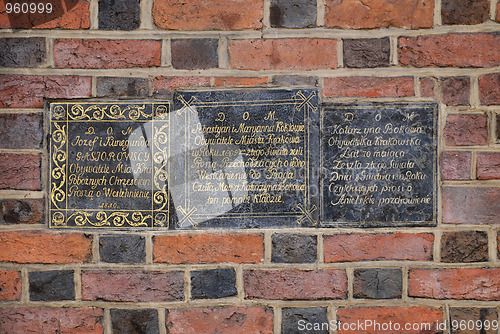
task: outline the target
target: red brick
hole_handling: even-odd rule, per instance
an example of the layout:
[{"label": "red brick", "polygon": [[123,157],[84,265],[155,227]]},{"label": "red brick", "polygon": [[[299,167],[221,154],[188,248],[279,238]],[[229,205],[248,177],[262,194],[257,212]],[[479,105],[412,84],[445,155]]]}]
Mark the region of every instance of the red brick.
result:
[{"label": "red brick", "polygon": [[12,301],[19,300],[21,293],[21,284],[22,286],[21,280],[20,273],[16,271],[0,271],[0,301]]},{"label": "red brick", "polygon": [[412,77],[343,77],[338,77],[334,78],[324,78],[324,84],[323,93],[325,97],[401,97],[414,96],[414,81]]},{"label": "red brick", "polygon": [[190,263],[222,263],[226,262],[239,263],[262,263],[264,249],[262,235],[248,235],[244,234],[240,235],[230,234],[194,234],[192,235],[170,235],[158,236],[154,238],[154,251],[153,249],[154,262],[159,263],[169,263],[173,264]]},{"label": "red brick", "polygon": [[449,78],[444,78],[441,82],[442,98],[444,103],[448,105],[465,105],[469,104],[470,100],[470,79],[466,77],[451,77]]},{"label": "red brick", "polygon": [[0,179],[0,189],[11,189],[34,190],[41,190],[40,173],[40,156],[32,154],[0,154],[0,175],[3,175]]},{"label": "red brick", "polygon": [[[443,324],[443,313],[441,309],[418,306],[407,306],[405,307],[354,307],[340,308],[337,312],[337,320],[346,325],[351,324],[364,324],[368,323],[367,327],[354,329],[345,327],[341,327],[338,334],[378,334],[401,333],[409,334],[413,333],[417,334],[424,333],[430,334],[443,332],[437,328],[438,323]],[[414,324],[426,324],[428,328],[413,329],[412,327],[406,328],[407,325],[411,326]],[[386,327],[391,323],[391,329]]]},{"label": "red brick", "polygon": [[262,78],[256,77],[215,77],[214,85],[217,86],[253,86],[264,85],[268,83],[268,78],[266,77],[260,77]]},{"label": "red brick", "polygon": [[337,0],[326,0],[325,27],[352,29],[361,29],[384,28],[390,27],[415,29],[422,28],[431,28],[433,25],[433,19],[434,1],[428,0],[401,0],[397,1],[387,0],[370,0],[366,1],[348,0],[339,1]]},{"label": "red brick", "polygon": [[104,270],[82,271],[82,296],[83,300],[99,300],[127,302],[158,302],[182,300],[184,296],[184,275],[181,271],[160,272],[135,270],[118,270],[114,271]]},{"label": "red brick", "polygon": [[[6,13],[5,4],[9,1],[0,1],[0,28],[19,28],[42,29],[53,29],[57,28],[66,29],[88,29],[90,26],[89,1],[82,0],[78,1],[64,1],[65,7],[62,6],[63,1],[44,1],[40,3],[50,3],[54,6],[51,14],[26,14],[10,15]],[[16,3],[10,1],[10,3]]]},{"label": "red brick", "polygon": [[78,233],[62,234],[28,231],[16,231],[14,232],[4,232],[0,233],[0,243],[2,246],[2,252],[0,252],[0,262],[33,263],[43,263],[54,264],[75,263],[88,262],[91,258],[91,246],[92,242],[91,238],[83,234]]},{"label": "red brick", "polygon": [[262,307],[254,306],[246,307],[230,306],[228,307],[207,307],[191,308],[173,309],[167,310],[166,322],[168,334],[188,334],[211,333],[223,334],[246,333],[273,334],[273,313],[271,309]]},{"label": "red brick", "polygon": [[47,333],[102,334],[104,330],[103,327],[103,310],[95,308],[29,308],[25,307],[19,308],[3,308],[0,312],[0,333]]},{"label": "red brick", "polygon": [[289,269],[291,270],[250,270],[244,272],[244,288],[246,297],[252,299],[256,298],[260,299],[283,300],[309,300],[332,299],[342,299],[347,297],[347,276],[344,270],[335,269],[317,270],[309,270],[311,271]]},{"label": "red brick", "polygon": [[446,151],[441,153],[441,175],[443,180],[469,180],[471,177],[471,152]]},{"label": "red brick", "polygon": [[158,28],[169,30],[236,30],[249,29],[256,30],[262,28],[263,10],[263,1],[247,0],[237,0],[228,2],[223,0],[212,0],[208,2],[205,0],[192,0],[188,1],[178,0],[156,0],[153,6],[153,16],[154,22]]},{"label": "red brick", "polygon": [[43,107],[43,98],[55,98],[59,99],[82,98],[91,96],[91,77],[67,76],[39,76],[17,75],[0,75],[0,87],[3,87],[0,91],[0,108],[38,108]]},{"label": "red brick", "polygon": [[500,195],[500,188],[490,187],[442,187],[442,202],[443,222],[457,224],[498,224],[500,221],[500,207],[499,203]]},{"label": "red brick", "polygon": [[120,40],[98,39],[57,39],[54,43],[54,56],[55,66],[59,68],[119,68],[160,66],[161,42],[156,40]]},{"label": "red brick", "polygon": [[450,114],[447,118],[444,132],[445,144],[451,146],[464,146],[487,145],[488,141],[488,137],[487,116],[484,114]]},{"label": "red brick", "polygon": [[175,89],[179,88],[200,87],[206,87],[210,86],[210,77],[190,77],[174,76],[172,77],[156,77],[153,82],[155,94],[166,94],[170,93]]},{"label": "red brick", "polygon": [[477,178],[481,180],[496,179],[500,179],[500,153],[479,153],[477,157]]},{"label": "red brick", "polygon": [[434,235],[426,233],[419,233],[415,234],[409,233],[396,233],[392,234],[343,234],[328,236],[324,236],[324,256],[325,262],[346,262],[370,260],[403,260],[428,261],[432,259],[432,251],[434,240]]},{"label": "red brick", "polygon": [[399,60],[400,64],[406,66],[425,67],[429,66],[452,67],[491,67],[500,65],[500,54],[498,50],[500,47],[500,34],[494,33],[460,34],[450,33],[452,34],[426,36],[404,37],[399,38]]},{"label": "red brick", "polygon": [[409,272],[409,296],[416,297],[438,299],[479,300],[500,300],[500,269],[470,268],[457,268],[453,269],[414,269]]},{"label": "red brick", "polygon": [[23,199],[19,200],[11,199],[0,200],[0,224],[37,224],[42,222],[44,214],[44,203],[43,199]]},{"label": "red brick", "polygon": [[265,39],[243,40],[233,40],[228,43],[229,64],[231,68],[237,69],[260,70],[294,70],[335,69],[337,66],[337,42],[333,39],[314,39],[288,38],[286,39]]},{"label": "red brick", "polygon": [[420,86],[421,96],[424,97],[434,97],[435,95],[434,91],[435,85],[435,83],[433,79],[429,78],[422,78],[420,81]]},{"label": "red brick", "polygon": [[481,104],[486,105],[500,105],[500,73],[494,73],[492,74],[488,74],[483,76],[479,78],[479,92]]},{"label": "red brick", "polygon": [[0,133],[0,147],[3,148],[17,149],[22,148],[38,148],[41,146],[43,135],[43,123],[41,114],[23,114],[16,113],[12,114],[0,114],[0,127],[2,130]]}]

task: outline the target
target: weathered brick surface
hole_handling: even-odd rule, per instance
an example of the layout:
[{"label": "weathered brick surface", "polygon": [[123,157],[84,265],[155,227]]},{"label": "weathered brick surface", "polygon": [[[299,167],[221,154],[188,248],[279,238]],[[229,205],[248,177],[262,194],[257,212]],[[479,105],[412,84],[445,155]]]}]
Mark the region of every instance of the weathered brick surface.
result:
[{"label": "weathered brick surface", "polygon": [[[475,308],[467,307],[465,308],[450,308],[450,320],[456,325],[452,332],[454,334],[498,334],[497,330],[492,325],[498,318],[496,310],[493,308]],[[466,324],[460,328],[461,324]]]},{"label": "weathered brick surface", "polygon": [[[282,319],[281,334],[299,334],[304,332],[299,329],[299,321],[313,324],[317,324],[328,323],[327,309],[322,307],[313,307],[309,308],[283,308],[282,313]],[[317,334],[329,334],[329,330],[320,330],[308,331],[306,332]]]},{"label": "weathered brick surface", "polygon": [[316,87],[317,85],[317,81],[318,81],[316,77],[305,76],[293,75],[277,75],[272,78],[272,84],[279,86],[303,86]]},{"label": "weathered brick surface", "polygon": [[317,8],[315,2],[307,0],[272,0],[270,10],[270,21],[271,27],[284,28],[307,28],[316,26]]},{"label": "weathered brick surface", "polygon": [[159,334],[160,332],[159,328],[158,311],[154,309],[138,309],[134,310],[126,309],[111,309],[110,312],[111,318],[111,322],[113,333],[136,333]]},{"label": "weathered brick surface", "polygon": [[392,234],[343,234],[328,236],[324,236],[324,256],[325,262],[343,262],[373,260],[403,260],[428,261],[432,259],[432,251],[434,240],[434,235],[426,233],[418,233],[414,234],[408,233],[396,233]]},{"label": "weathered brick surface", "polygon": [[429,78],[422,78],[420,81],[420,85],[421,96],[424,97],[434,97],[435,95],[434,88],[435,90],[435,82],[433,79]]},{"label": "weathered brick surface", "polygon": [[445,104],[454,106],[459,105],[465,105],[469,104],[470,100],[470,79],[466,77],[452,77],[448,78],[444,78],[441,82],[442,98]]},{"label": "weathered brick surface", "polygon": [[404,0],[400,1],[382,0],[375,0],[362,2],[354,0],[326,0],[325,26],[328,27],[348,29],[362,29],[385,28],[389,27],[414,29],[423,28],[430,28],[433,24],[433,19],[434,1],[426,0]]},{"label": "weathered brick surface", "polygon": [[205,69],[218,67],[218,39],[201,39],[197,38],[195,39],[175,39],[171,41],[171,58],[172,66],[177,69]]},{"label": "weathered brick surface", "polygon": [[237,69],[260,70],[292,70],[335,69],[337,66],[337,41],[332,39],[308,38],[285,38],[283,39],[264,39],[242,40],[231,40],[228,44],[229,64],[230,68]]},{"label": "weathered brick surface", "polygon": [[471,152],[453,151],[446,151],[441,153],[441,177],[445,180],[469,180],[471,177],[471,159],[472,155]]},{"label": "weathered brick surface", "polygon": [[99,5],[98,17],[99,23],[99,29],[110,30],[123,30],[128,31],[137,29],[140,25],[140,2],[133,0],[100,0]]},{"label": "weathered brick surface", "polygon": [[52,263],[56,264],[88,262],[91,257],[91,238],[83,234],[78,233],[58,234],[41,232],[21,231],[13,231],[11,232],[4,232],[0,233],[0,244],[2,244],[2,252],[0,252],[0,262],[33,263]]},{"label": "weathered brick surface", "polygon": [[442,23],[448,25],[471,25],[483,23],[489,19],[489,14],[490,4],[488,0],[443,0],[441,4]]},{"label": "weathered brick surface", "polygon": [[135,270],[89,270],[82,272],[82,299],[87,300],[124,301],[133,302],[160,302],[182,300],[184,296],[184,278],[183,273],[178,271],[162,272]]},{"label": "weathered brick surface", "polygon": [[54,270],[50,271],[29,272],[29,292],[30,300],[35,301],[47,301],[70,300],[75,300],[75,293],[74,270]]},{"label": "weathered brick surface", "polygon": [[41,190],[40,171],[40,156],[33,154],[0,154],[0,175],[3,175],[0,179],[0,189],[11,189],[34,190]]},{"label": "weathered brick surface", "polygon": [[409,275],[409,296],[414,297],[437,299],[478,300],[500,300],[500,269],[484,268],[457,268],[453,269],[411,269]]},{"label": "weathered brick surface", "polygon": [[82,98],[91,96],[91,77],[67,76],[52,76],[8,75],[0,75],[0,87],[3,87],[0,91],[0,108],[38,108],[43,106],[43,98],[55,98],[59,99]]},{"label": "weathered brick surface", "polygon": [[325,78],[324,81],[323,94],[327,97],[365,97],[369,98],[380,97],[405,97],[414,95],[414,81],[412,77],[393,77],[389,78],[379,77],[337,77],[335,78]]},{"label": "weathered brick surface", "polygon": [[151,67],[160,65],[161,42],[157,40],[121,40],[99,39],[58,39],[54,41],[54,58],[55,66],[59,68],[116,68],[139,67]]},{"label": "weathered brick surface", "polygon": [[36,67],[41,65],[45,62],[46,56],[46,52],[45,39],[40,37],[36,37],[32,38],[0,38],[0,67]]},{"label": "weathered brick surface", "polygon": [[132,235],[109,235],[107,236],[100,236],[99,241],[99,252],[101,261],[111,263],[145,263],[146,259],[145,240],[144,236]]},{"label": "weathered brick surface", "polygon": [[154,94],[159,96],[172,94],[174,89],[183,88],[206,87],[210,86],[210,77],[185,77],[181,76],[163,77],[160,76],[155,78],[153,82]]},{"label": "weathered brick surface", "polygon": [[[12,301],[20,299],[22,286],[20,272],[15,271],[0,270],[0,301]],[[1,323],[0,326],[1,329]]]},{"label": "weathered brick surface", "polygon": [[19,224],[34,224],[41,223],[44,215],[44,201],[41,199],[33,199],[13,200],[6,199],[4,200],[0,200],[0,224],[6,224],[10,225]]},{"label": "weathered brick surface", "polygon": [[347,297],[347,276],[344,270],[312,270],[308,271],[291,269],[289,270],[249,270],[244,272],[244,289],[246,297],[252,299],[291,300],[310,300],[333,299],[342,299]]},{"label": "weathered brick surface", "polygon": [[156,0],[153,5],[153,16],[154,22],[158,28],[169,30],[230,30],[259,29],[262,27],[263,11],[263,1],[245,0],[238,0],[229,2],[222,0],[216,0],[212,1],[208,4],[205,0],[192,0],[187,2],[182,0]]},{"label": "weathered brick surface", "polygon": [[354,271],[354,275],[353,292],[354,298],[377,299],[390,299],[401,298],[402,294],[402,273],[401,269],[384,269],[378,268],[376,269],[358,269]]},{"label": "weathered brick surface", "polygon": [[97,85],[97,97],[148,97],[148,90],[149,80],[145,78],[112,77],[98,77],[96,87]]},{"label": "weathered brick surface", "polygon": [[215,77],[214,80],[214,86],[218,87],[219,86],[253,86],[264,85],[268,83],[268,77]]},{"label": "weathered brick surface", "polygon": [[500,179],[500,153],[487,152],[489,153],[479,153],[477,156],[477,179]]},{"label": "weathered brick surface", "polygon": [[191,235],[172,235],[156,236],[154,239],[154,245],[153,254],[155,263],[169,263],[173,264],[188,263],[221,263],[225,262],[240,263],[261,263],[264,255],[263,238],[261,235],[211,234],[195,234]]},{"label": "weathered brick surface", "polygon": [[192,271],[191,274],[191,295],[193,299],[211,299],[229,297],[237,295],[236,282],[236,274],[234,268],[218,268],[220,269]]},{"label": "weathered brick surface", "polygon": [[[442,333],[437,327],[437,323],[443,323],[443,311],[438,308],[434,308],[419,306],[407,306],[405,307],[354,307],[340,308],[337,312],[337,320],[343,323],[355,323],[353,324],[363,323],[367,320],[371,320],[372,326],[363,328],[361,330],[341,328],[338,332],[340,334],[353,334],[358,333],[369,334],[392,333],[418,334],[421,333]],[[429,324],[429,328],[419,328],[414,330],[411,328],[405,328],[405,324],[416,324]],[[375,323],[380,325],[392,323],[392,330],[383,330],[382,327],[376,327]],[[397,323],[400,329],[395,331]]]},{"label": "weathered brick surface", "polygon": [[497,51],[500,47],[500,33],[495,33],[459,34],[452,33],[441,35],[406,37],[400,37],[398,41],[399,45],[398,55],[400,64],[405,66],[424,67],[428,66],[451,67],[491,67],[500,65],[500,55]]},{"label": "weathered brick surface", "polygon": [[273,334],[273,313],[271,309],[257,306],[247,307],[230,306],[228,307],[209,307],[189,308],[173,309],[167,310],[166,320],[167,330],[168,334],[188,334],[211,333],[223,334],[246,333]]},{"label": "weathered brick surface", "polygon": [[359,68],[364,68],[385,67],[389,66],[390,56],[390,43],[389,38],[352,39],[347,39],[343,40],[344,64],[346,67]]},{"label": "weathered brick surface", "polygon": [[41,145],[43,137],[42,118],[42,114],[0,114],[0,127],[2,130],[0,133],[0,148],[18,149],[29,148],[39,148]]},{"label": "weathered brick surface", "polygon": [[95,308],[38,308],[16,307],[14,308],[3,308],[0,312],[0,333],[70,333],[103,334],[103,310]]},{"label": "weathered brick surface", "polygon": [[458,231],[456,232],[444,232],[441,238],[441,261],[450,263],[469,262],[483,262],[488,261],[488,236],[486,232],[480,231]]},{"label": "weathered brick surface", "polygon": [[500,188],[490,187],[442,187],[443,201],[442,205],[443,215],[443,223],[475,224],[497,224],[500,220],[500,207],[498,204],[498,199],[500,195]]},{"label": "weathered brick surface", "polygon": [[447,118],[443,136],[444,136],[446,145],[453,146],[463,146],[486,145],[488,140],[487,116],[484,114],[450,114]]},{"label": "weathered brick surface", "polygon": [[36,13],[32,14],[6,14],[5,1],[0,2],[0,28],[19,28],[42,29],[53,29],[57,28],[66,29],[88,29],[90,26],[89,1],[85,0],[65,0],[63,5],[63,1],[59,1],[49,2],[54,6],[51,14],[46,13],[40,14]]},{"label": "weathered brick surface", "polygon": [[317,237],[313,235],[280,234],[274,234],[272,237],[272,262],[281,263],[314,263],[317,258]]},{"label": "weathered brick surface", "polygon": [[494,74],[489,74],[479,77],[479,90],[480,100],[481,104],[486,105],[500,105],[500,73],[492,73]]}]

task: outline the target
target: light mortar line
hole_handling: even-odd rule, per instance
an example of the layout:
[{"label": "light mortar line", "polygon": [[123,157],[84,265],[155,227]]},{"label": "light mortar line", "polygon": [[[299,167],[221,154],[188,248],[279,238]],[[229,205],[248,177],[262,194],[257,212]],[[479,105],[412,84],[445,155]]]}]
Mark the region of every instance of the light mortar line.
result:
[{"label": "light mortar line", "polygon": [[[448,321],[448,325],[450,323],[449,321],[451,320],[449,306],[450,305],[446,304],[443,307],[443,318]],[[446,332],[444,333],[449,334],[451,330],[449,325],[448,327],[447,325]]]},{"label": "light mortar line", "polygon": [[263,263],[265,264],[269,264],[271,263],[272,255],[272,236],[273,232],[270,231],[266,231],[264,234],[264,259]]},{"label": "light mortar line", "polygon": [[97,97],[97,77],[93,76],[91,79],[91,93],[92,97]]},{"label": "light mortar line", "polygon": [[155,29],[155,25],[154,27],[152,12],[153,0],[143,0],[141,1],[140,2],[140,11],[141,9],[140,18],[141,22],[140,27],[140,29],[145,29],[150,30]]},{"label": "light mortar line", "polygon": [[477,152],[475,151],[473,151],[471,155],[471,179],[473,180],[477,180]]},{"label": "light mortar line", "polygon": [[104,330],[104,334],[113,334],[112,331],[112,324],[111,319],[110,308],[105,308],[104,311],[103,324]]},{"label": "light mortar line", "polygon": [[[98,29],[98,0],[90,0],[90,9],[89,7],[90,14],[89,12],[90,18],[90,29]],[[83,33],[88,36],[89,34],[87,33]],[[106,33],[110,33],[108,32],[107,32],[103,34],[105,35]]]},{"label": "light mortar line", "polygon": [[264,31],[268,29],[270,29],[270,13],[271,1],[269,0],[264,0],[263,7],[263,14],[262,27],[262,31]]},{"label": "light mortar line", "polygon": [[324,264],[324,244],[323,235],[324,234],[320,233],[317,238],[317,260],[318,264]]},{"label": "light mortar line", "polygon": [[496,144],[496,121],[498,116],[499,115],[492,111],[489,111],[487,112],[489,124],[490,142],[490,146]]},{"label": "light mortar line", "polygon": [[325,0],[317,0],[317,18],[316,23],[318,27],[324,27],[325,23],[325,17],[326,9]]},{"label": "light mortar line", "polygon": [[228,46],[228,43],[227,38],[225,38],[221,36],[219,39],[218,52],[219,64],[219,68],[223,68],[225,69],[229,68]]},{"label": "light mortar line", "polygon": [[496,12],[497,0],[490,0],[490,19],[493,21],[495,21],[496,17]]},{"label": "light mortar line", "polygon": [[273,307],[274,317],[274,333],[276,334],[281,333],[282,314],[282,310],[281,306],[277,305],[278,306]]},{"label": "light mortar line", "polygon": [[348,290],[347,301],[351,303],[352,303],[355,301],[353,295],[354,275],[354,266],[350,267],[345,268],[347,276],[348,284]]},{"label": "light mortar line", "polygon": [[243,271],[243,267],[242,265],[238,265],[235,267],[236,279],[236,284],[238,299],[239,302],[243,302],[244,300],[244,284]]},{"label": "light mortar line", "polygon": [[184,267],[184,303],[187,303],[191,302],[191,284],[190,271],[189,267]]},{"label": "light mortar line", "polygon": [[146,258],[146,264],[153,264],[153,239],[152,241],[153,235],[149,234],[145,236],[145,240]]},{"label": "light mortar line", "polygon": [[0,151],[0,153],[7,154],[41,154],[45,151],[42,149],[11,149],[1,148]]},{"label": "light mortar line", "polygon": [[101,235],[97,234],[93,236],[92,243],[92,262],[94,263],[98,263],[100,262],[100,258],[99,243],[100,236]]},{"label": "light mortar line", "polygon": [[417,97],[421,97],[420,84],[420,78],[416,76],[414,76],[414,95]]},{"label": "light mortar line", "polygon": [[442,231],[440,230],[436,230],[438,231],[435,231],[434,235],[433,256],[433,261],[439,263],[441,263],[441,245]]},{"label": "light mortar line", "polygon": [[172,66],[171,59],[171,40],[169,39],[164,39],[162,40],[161,51],[161,66],[164,67],[170,67]]},{"label": "light mortar line", "polygon": [[0,108],[0,114],[29,114],[36,113],[34,114],[44,113],[45,110],[43,109],[39,109],[19,108]]},{"label": "light mortar line", "polygon": [[162,334],[169,334],[167,333],[166,324],[166,309],[162,308],[160,308],[159,310],[158,308],[158,313],[159,329],[159,333]]},{"label": "light mortar line", "polygon": [[391,36],[389,37],[390,43],[390,65],[397,66],[398,64],[398,37],[396,36]]},{"label": "light mortar line", "polygon": [[480,108],[479,91],[478,77],[474,76],[470,78],[470,98],[471,106],[475,108]]},{"label": "light mortar line", "polygon": [[403,265],[401,268],[402,274],[402,299],[401,299],[403,303],[407,303],[407,302],[409,295],[408,287],[409,279],[409,269],[407,265]]},{"label": "light mortar line", "polygon": [[25,305],[25,304],[29,303],[29,283],[28,272],[27,268],[21,268],[21,285],[22,283],[21,292],[21,296],[20,300],[21,304]]},{"label": "light mortar line", "polygon": [[81,269],[78,267],[74,269],[74,281],[75,297],[75,301],[81,301],[82,299],[82,288],[81,273]]},{"label": "light mortar line", "polygon": [[344,59],[343,44],[343,40],[339,38],[338,40],[337,38],[337,68],[344,68]]},{"label": "light mortar line", "polygon": [[0,198],[21,199],[43,199],[44,197],[44,192],[42,191],[33,191],[13,190],[0,190]]},{"label": "light mortar line", "polygon": [[55,67],[54,62],[54,51],[53,53],[54,47],[54,39],[52,38],[46,38],[46,67],[51,68]]},{"label": "light mortar line", "polygon": [[[327,307],[327,318],[332,321],[336,322],[337,321],[337,317],[336,315],[337,311],[337,307],[336,309],[333,304],[332,304]],[[331,334],[335,334],[338,332],[330,327],[330,332]]]},{"label": "light mortar line", "polygon": [[435,0],[434,15],[434,28],[442,26],[442,22],[441,13],[442,5],[441,0]]},{"label": "light mortar line", "polygon": [[498,253],[497,242],[497,234],[496,230],[492,229],[491,228],[488,232],[488,253],[490,266],[493,266],[497,264],[497,257]]}]

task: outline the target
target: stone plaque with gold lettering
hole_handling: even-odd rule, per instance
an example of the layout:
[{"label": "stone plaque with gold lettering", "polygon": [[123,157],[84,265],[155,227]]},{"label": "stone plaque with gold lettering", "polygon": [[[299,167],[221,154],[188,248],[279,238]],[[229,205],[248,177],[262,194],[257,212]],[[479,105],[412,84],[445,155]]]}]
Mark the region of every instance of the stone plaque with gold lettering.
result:
[{"label": "stone plaque with gold lettering", "polygon": [[350,226],[354,227],[401,226],[427,226],[436,224],[437,184],[437,105],[428,103],[376,103],[371,104],[344,104],[324,106],[321,144],[322,146],[322,226]]}]

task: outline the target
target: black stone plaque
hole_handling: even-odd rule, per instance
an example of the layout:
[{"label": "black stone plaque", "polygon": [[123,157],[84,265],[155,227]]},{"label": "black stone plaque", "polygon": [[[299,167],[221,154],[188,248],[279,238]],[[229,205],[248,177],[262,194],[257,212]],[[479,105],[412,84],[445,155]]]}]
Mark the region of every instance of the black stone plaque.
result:
[{"label": "black stone plaque", "polygon": [[397,226],[428,226],[436,224],[437,170],[436,144],[437,124],[437,105],[424,103],[376,103],[370,104],[328,105],[323,108],[322,129],[322,226],[347,226],[358,227]]}]

